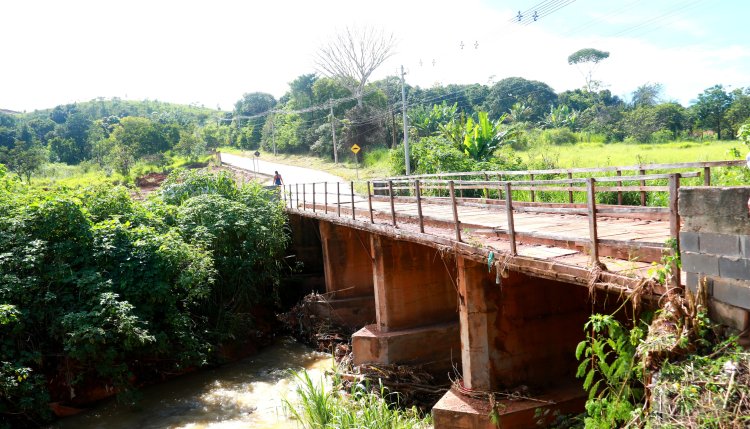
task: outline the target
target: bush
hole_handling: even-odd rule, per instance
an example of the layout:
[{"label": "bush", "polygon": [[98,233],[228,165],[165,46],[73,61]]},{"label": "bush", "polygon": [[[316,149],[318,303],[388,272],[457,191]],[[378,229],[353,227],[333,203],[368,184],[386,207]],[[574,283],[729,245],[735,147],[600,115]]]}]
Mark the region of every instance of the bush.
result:
[{"label": "bush", "polygon": [[577,140],[576,135],[572,131],[567,128],[558,128],[542,131],[541,138],[544,143],[555,145],[574,144]]},{"label": "bush", "polygon": [[[133,201],[125,187],[100,186],[73,192],[65,189],[37,190],[0,178],[0,386],[0,416],[14,427],[28,425],[48,418],[46,402],[68,400],[73,389],[93,383],[110,385],[124,392],[135,382],[210,362],[223,340],[244,337],[239,329],[252,323],[251,306],[256,303],[274,303],[280,268],[279,256],[287,244],[283,206],[259,185],[237,187],[231,177],[201,172],[191,172],[172,175],[166,189],[145,202]],[[54,386],[51,399],[45,387]]]}]

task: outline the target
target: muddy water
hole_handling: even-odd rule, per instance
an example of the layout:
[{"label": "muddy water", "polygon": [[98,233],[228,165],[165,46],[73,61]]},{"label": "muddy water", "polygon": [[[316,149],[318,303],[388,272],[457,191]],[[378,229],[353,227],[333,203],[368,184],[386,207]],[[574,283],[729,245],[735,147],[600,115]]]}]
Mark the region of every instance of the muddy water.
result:
[{"label": "muddy water", "polygon": [[282,398],[293,398],[294,380],[289,371],[307,369],[316,380],[332,365],[331,357],[318,353],[285,337],[251,358],[214,369],[201,371],[143,389],[141,400],[136,408],[121,405],[113,401],[84,413],[58,421],[53,427],[61,429],[115,428],[183,428],[187,429],[218,428],[251,428],[255,429],[296,428],[296,424],[285,417],[282,404]]}]

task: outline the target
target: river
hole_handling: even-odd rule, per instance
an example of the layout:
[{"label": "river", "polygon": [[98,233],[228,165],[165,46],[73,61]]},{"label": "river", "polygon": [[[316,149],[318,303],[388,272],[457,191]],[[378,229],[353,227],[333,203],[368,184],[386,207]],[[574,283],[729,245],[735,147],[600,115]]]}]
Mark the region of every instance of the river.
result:
[{"label": "river", "polygon": [[50,428],[62,429],[121,428],[182,428],[186,429],[221,428],[251,428],[255,429],[298,428],[297,424],[285,417],[281,399],[294,397],[294,378],[290,371],[308,370],[315,381],[332,365],[332,357],[317,352],[288,338],[282,338],[252,357],[216,368],[185,375],[169,381],[142,389],[142,396],[137,406],[133,407],[122,405],[113,400],[81,414],[60,420]]}]

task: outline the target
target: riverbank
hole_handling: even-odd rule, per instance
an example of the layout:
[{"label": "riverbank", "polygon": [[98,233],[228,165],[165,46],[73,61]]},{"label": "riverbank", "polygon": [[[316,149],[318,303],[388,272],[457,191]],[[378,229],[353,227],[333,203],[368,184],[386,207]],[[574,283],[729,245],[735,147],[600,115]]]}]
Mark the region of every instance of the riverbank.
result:
[{"label": "riverbank", "polygon": [[293,400],[296,386],[291,371],[308,371],[315,378],[321,377],[324,371],[332,366],[332,361],[329,355],[317,352],[287,337],[282,337],[256,355],[218,367],[199,371],[141,389],[139,401],[133,406],[120,403],[114,398],[85,413],[59,420],[49,429],[140,428],[243,428],[266,429],[297,428],[296,424],[285,415],[282,401],[286,398]]}]

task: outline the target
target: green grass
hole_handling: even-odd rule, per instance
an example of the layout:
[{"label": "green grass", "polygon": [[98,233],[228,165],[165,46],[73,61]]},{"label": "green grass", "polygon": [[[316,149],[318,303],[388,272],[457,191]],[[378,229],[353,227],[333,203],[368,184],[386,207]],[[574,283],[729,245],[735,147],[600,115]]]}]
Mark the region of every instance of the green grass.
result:
[{"label": "green grass", "polygon": [[377,389],[377,393],[373,393],[367,385],[357,384],[348,395],[342,394],[326,385],[322,380],[314,382],[306,371],[294,374],[297,381],[297,401],[284,400],[286,412],[299,423],[304,429],[351,429],[359,428],[378,429],[418,429],[431,427],[430,417],[423,418],[415,408],[403,410],[389,404],[382,398],[389,395],[382,385]]},{"label": "green grass", "polygon": [[[84,162],[78,165],[69,165],[62,163],[46,163],[39,172],[32,176],[31,182],[33,186],[42,187],[65,186],[63,187],[74,188],[100,184],[134,184],[135,178],[154,172],[168,172],[178,168],[184,168],[193,163],[187,157],[173,156],[168,158],[168,165],[160,165],[145,161],[138,161],[133,168],[128,176],[124,176],[116,172],[107,170],[92,161]],[[206,155],[196,162],[205,163],[214,158],[210,155]]]},{"label": "green grass", "polygon": [[516,152],[525,161],[547,161],[546,164],[552,164],[560,168],[619,166],[643,164],[656,164],[684,162],[693,162],[736,159],[735,148],[742,158],[747,151],[747,146],[737,141],[713,141],[695,142],[683,141],[657,144],[595,143],[579,143],[572,145],[553,146],[549,145],[536,145],[525,151]]}]

